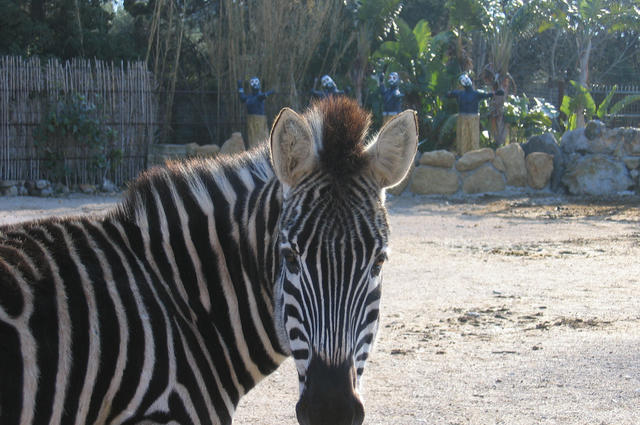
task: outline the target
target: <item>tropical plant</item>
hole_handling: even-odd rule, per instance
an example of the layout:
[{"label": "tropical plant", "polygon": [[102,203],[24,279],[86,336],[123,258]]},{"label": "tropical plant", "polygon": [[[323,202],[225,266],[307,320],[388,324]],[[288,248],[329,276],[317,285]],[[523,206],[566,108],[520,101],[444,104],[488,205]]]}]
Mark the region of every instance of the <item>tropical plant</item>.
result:
[{"label": "tropical plant", "polygon": [[345,0],[344,3],[347,9],[351,14],[355,29],[350,35],[346,45],[348,47],[355,42],[355,54],[350,66],[350,76],[354,86],[354,96],[358,102],[362,103],[364,82],[369,72],[369,59],[371,54],[387,35],[395,28],[397,19],[402,8],[402,0]]},{"label": "tropical plant", "polygon": [[532,136],[539,134],[547,133],[552,131],[554,123],[560,114],[553,105],[537,97],[530,99],[525,95],[521,96],[510,95],[504,105],[504,117],[505,121],[510,127],[509,139],[510,143],[521,143],[525,142]]},{"label": "tropical plant", "polygon": [[632,95],[626,96],[613,104],[611,103],[617,90],[617,84],[612,88],[599,105],[596,104],[591,93],[579,83],[573,80],[569,81],[575,92],[573,96],[564,95],[560,111],[564,114],[565,120],[563,124],[565,131],[573,130],[580,128],[577,116],[581,115],[586,121],[595,118],[606,122],[610,117],[615,115],[629,105],[640,100],[640,95]]},{"label": "tropical plant", "polygon": [[515,83],[509,71],[516,42],[520,39],[535,33],[538,27],[535,23],[542,17],[538,2],[487,0],[448,0],[446,4],[449,10],[450,26],[456,38],[456,49],[460,72],[470,72],[474,67],[472,62],[471,45],[463,35],[471,33],[479,34],[476,44],[479,51],[477,56],[479,63],[474,64],[479,76],[496,91],[503,90],[504,96],[495,96],[490,103],[489,120],[489,129],[492,139],[499,145],[505,144],[509,130],[504,118],[504,102],[509,93],[515,89]]},{"label": "tropical plant", "polygon": [[502,90],[504,95],[494,97],[490,102],[489,125],[491,135],[499,147],[505,143],[509,135],[509,124],[505,118],[504,101],[515,88],[515,83],[509,71],[516,42],[521,39],[535,33],[538,27],[537,23],[541,18],[540,10],[536,2],[525,2],[520,0],[505,2],[497,0],[483,0],[482,29],[487,45],[487,63],[482,70],[482,77],[495,91]]},{"label": "tropical plant", "polygon": [[[403,80],[402,90],[405,94],[405,106],[419,111],[420,133],[424,138],[419,148],[426,150],[449,146],[453,140],[455,124],[455,105],[443,97],[457,77],[457,69],[451,69],[449,57],[450,32],[442,32],[436,36],[432,36],[427,20],[419,20],[412,30],[400,17],[396,22],[397,26],[394,40],[386,41],[373,53],[372,59],[378,72],[397,71]],[[380,102],[377,96],[371,103],[375,112]],[[376,93],[376,83],[371,80],[369,90]]]}]

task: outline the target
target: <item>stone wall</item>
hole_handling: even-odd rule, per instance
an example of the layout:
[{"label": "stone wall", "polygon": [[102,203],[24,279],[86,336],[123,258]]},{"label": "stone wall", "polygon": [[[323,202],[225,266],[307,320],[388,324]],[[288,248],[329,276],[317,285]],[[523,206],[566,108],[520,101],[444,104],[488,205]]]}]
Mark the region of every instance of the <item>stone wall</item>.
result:
[{"label": "stone wall", "polygon": [[639,174],[640,170],[640,129],[634,128],[618,128],[608,129],[601,121],[590,121],[585,128],[568,132],[563,135],[560,146],[565,159],[566,167],[562,178],[562,182],[570,194],[600,196],[634,191],[639,194],[640,190]]},{"label": "stone wall", "polygon": [[548,189],[553,167],[553,155],[543,152],[533,152],[526,156],[521,144],[512,144],[500,148],[495,151],[489,148],[484,148],[468,152],[457,159],[453,153],[445,150],[441,150],[423,153],[418,159],[416,167],[412,170],[404,187],[393,188],[390,192],[396,194],[407,188],[414,194],[433,194],[444,195],[494,193],[503,193],[511,189],[528,190],[541,190]]},{"label": "stone wall", "polygon": [[388,191],[394,195],[407,190],[415,194],[457,195],[490,193],[506,195],[513,192],[534,193],[538,191],[550,191],[574,195],[601,196],[640,193],[640,128],[619,128],[609,129],[600,121],[590,121],[584,129],[566,132],[559,145],[552,134],[534,136],[523,144],[512,144],[496,149],[484,148],[469,152],[458,158],[451,152],[440,150],[419,154],[411,171],[404,182]]}]

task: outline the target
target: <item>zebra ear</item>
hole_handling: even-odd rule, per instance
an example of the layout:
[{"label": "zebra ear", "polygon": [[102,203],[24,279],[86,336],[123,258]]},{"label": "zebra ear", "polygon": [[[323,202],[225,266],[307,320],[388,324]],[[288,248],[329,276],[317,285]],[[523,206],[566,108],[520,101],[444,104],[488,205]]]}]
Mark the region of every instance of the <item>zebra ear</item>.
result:
[{"label": "zebra ear", "polygon": [[392,118],[381,130],[376,141],[367,147],[367,151],[371,158],[370,167],[372,174],[379,184],[383,188],[394,186],[401,182],[409,169],[416,155],[418,142],[418,125],[416,112],[412,110],[407,110]]},{"label": "zebra ear", "polygon": [[313,138],[310,127],[304,119],[290,108],[283,108],[277,117],[271,130],[270,141],[271,157],[276,175],[281,182],[290,186],[295,186],[300,180],[304,176],[314,169],[316,161]]}]

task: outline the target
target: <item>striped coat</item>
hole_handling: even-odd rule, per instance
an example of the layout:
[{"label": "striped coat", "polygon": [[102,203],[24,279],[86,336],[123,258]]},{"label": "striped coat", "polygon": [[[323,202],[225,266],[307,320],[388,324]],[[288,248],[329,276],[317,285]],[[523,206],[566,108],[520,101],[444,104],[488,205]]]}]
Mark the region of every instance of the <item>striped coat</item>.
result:
[{"label": "striped coat", "polygon": [[[299,207],[286,202],[301,180],[319,172],[289,165],[318,167],[296,154],[297,132],[293,142],[286,134],[293,122],[313,127],[313,114],[303,117],[286,109],[274,125],[270,149],[263,147],[236,159],[179,161],[148,171],[130,186],[121,205],[105,217],[51,219],[0,228],[0,424],[102,424],[139,423],[230,424],[238,400],[265,376],[272,372],[292,351],[291,332],[287,333],[284,296],[281,286],[289,261],[282,247],[282,217]],[[408,164],[401,163],[395,177],[403,176]],[[299,417],[302,423],[321,423]],[[416,152],[409,142],[407,152]]]}]

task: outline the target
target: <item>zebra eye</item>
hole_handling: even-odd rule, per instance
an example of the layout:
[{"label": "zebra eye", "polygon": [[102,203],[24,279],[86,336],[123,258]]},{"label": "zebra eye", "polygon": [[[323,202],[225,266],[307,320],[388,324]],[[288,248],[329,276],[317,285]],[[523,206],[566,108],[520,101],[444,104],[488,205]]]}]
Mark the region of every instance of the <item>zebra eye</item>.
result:
[{"label": "zebra eye", "polygon": [[290,273],[298,273],[300,268],[299,266],[298,257],[296,253],[292,249],[288,248],[283,248],[281,254],[285,261],[285,265]]},{"label": "zebra eye", "polygon": [[373,266],[372,265],[371,274],[374,276],[378,276],[381,272],[382,266],[387,258],[385,254],[381,254],[383,255],[378,256]]}]

